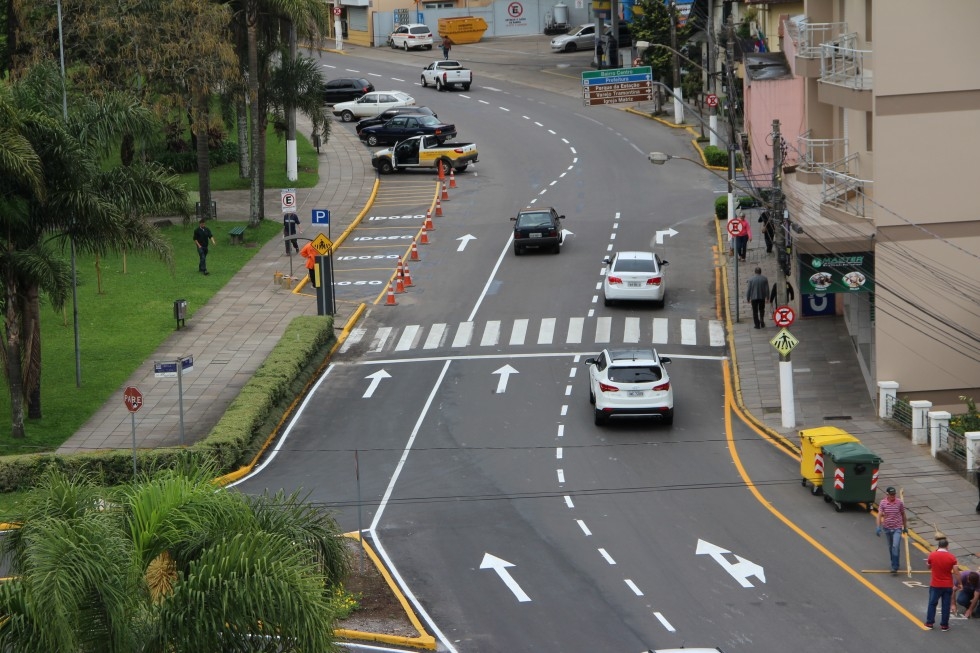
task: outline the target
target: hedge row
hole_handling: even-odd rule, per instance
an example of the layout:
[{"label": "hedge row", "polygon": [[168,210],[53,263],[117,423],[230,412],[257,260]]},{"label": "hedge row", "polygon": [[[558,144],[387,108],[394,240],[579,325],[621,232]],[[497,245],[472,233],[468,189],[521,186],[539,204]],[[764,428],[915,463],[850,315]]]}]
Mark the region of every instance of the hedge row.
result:
[{"label": "hedge row", "polygon": [[[180,448],[141,450],[137,451],[137,467],[142,473],[170,467],[185,459],[187,451],[213,462],[221,473],[227,473],[249,463],[261,448],[292,402],[317,372],[335,341],[332,317],[300,316],[292,321],[277,345],[246,385],[208,436],[185,450]],[[92,475],[108,486],[131,481],[133,474],[132,451],[123,449],[61,455],[53,453],[33,454],[0,457],[0,492],[29,489],[35,486],[45,469],[54,466],[70,475],[81,473]]]}]

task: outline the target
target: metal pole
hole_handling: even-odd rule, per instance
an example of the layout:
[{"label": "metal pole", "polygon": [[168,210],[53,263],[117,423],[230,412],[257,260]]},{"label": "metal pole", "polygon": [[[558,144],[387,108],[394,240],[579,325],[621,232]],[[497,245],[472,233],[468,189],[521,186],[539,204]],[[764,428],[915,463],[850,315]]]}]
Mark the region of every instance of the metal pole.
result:
[{"label": "metal pole", "polygon": [[674,108],[674,114],[675,124],[682,124],[684,121],[684,114],[682,101],[683,95],[681,84],[679,59],[677,49],[677,35],[676,31],[677,17],[677,11],[676,2],[672,1],[670,7],[670,18],[671,48],[673,52],[673,87],[672,92]]},{"label": "metal pole", "polygon": [[[734,140],[729,145],[728,151],[729,155],[728,168],[728,192],[727,215],[726,227],[731,224],[734,219],[735,213],[735,183],[736,168],[735,164],[736,158]],[[740,302],[741,292],[739,284],[739,278],[738,255],[735,249],[736,244],[733,237],[729,234],[730,244],[730,250],[734,267],[734,276],[736,293],[735,310],[735,323],[739,322],[740,318]]]},{"label": "metal pole", "polygon": [[131,412],[131,424],[132,446],[133,469],[134,477],[134,482],[137,475],[137,459],[136,440],[135,417],[135,412]]},{"label": "metal pole", "polygon": [[[358,452],[356,449],[354,453],[356,490],[357,498],[357,513],[359,542],[363,537],[362,509],[361,494],[361,489],[359,473],[359,463]],[[364,563],[363,556],[363,542],[361,541],[361,546],[359,562],[361,572],[363,572]]]},{"label": "metal pole", "polygon": [[[716,89],[716,85],[714,73],[716,60],[716,45],[714,37],[714,4],[713,0],[709,0],[708,5],[707,36],[708,57],[707,66],[708,87],[709,93],[715,94]],[[717,131],[717,106],[709,106],[709,122],[712,130],[709,139],[710,145],[718,147],[718,140],[716,136]]]},{"label": "metal pole", "polygon": [[[790,263],[786,240],[782,186],[782,141],[780,131],[780,121],[776,118],[773,122],[773,169],[772,176],[773,182],[772,197],[773,209],[776,213],[776,242],[778,257],[776,282],[777,286],[777,302],[783,306],[788,300],[786,288],[786,271]],[[780,355],[779,370],[782,427],[793,428],[796,424],[792,364],[789,352]]]},{"label": "metal pole", "polygon": [[182,447],[185,441],[184,434],[184,412],[182,398],[182,365],[184,357],[177,358],[177,362],[178,397],[179,413],[179,442]]}]

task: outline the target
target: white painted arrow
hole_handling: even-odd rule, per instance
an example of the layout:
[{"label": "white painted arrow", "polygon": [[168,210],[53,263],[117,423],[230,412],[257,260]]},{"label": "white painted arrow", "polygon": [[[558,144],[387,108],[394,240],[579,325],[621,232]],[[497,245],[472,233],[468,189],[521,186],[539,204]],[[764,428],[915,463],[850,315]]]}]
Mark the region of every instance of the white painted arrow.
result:
[{"label": "white painted arrow", "polygon": [[562,229],[561,232],[562,236],[562,240],[563,242],[565,238],[569,236],[573,236],[575,232],[572,232],[566,229]]},{"label": "white painted arrow", "polygon": [[391,378],[391,376],[383,369],[379,370],[379,371],[365,377],[366,378],[371,380],[370,384],[362,396],[362,398],[369,398],[373,396],[373,394],[379,385],[382,379]]},{"label": "white painted arrow", "polygon": [[470,240],[475,240],[477,237],[467,234],[463,236],[456,239],[462,242],[458,247],[456,251],[460,252],[464,251],[467,245]]},{"label": "white painted arrow", "polygon": [[663,244],[664,236],[671,237],[677,234],[678,232],[671,228],[663,231],[656,231],[656,244],[661,245]]},{"label": "white painted arrow", "polygon": [[497,387],[495,392],[499,394],[505,393],[508,381],[510,375],[519,373],[516,369],[509,365],[505,365],[492,373],[493,374],[499,374],[500,376]]},{"label": "white painted arrow", "polygon": [[744,588],[751,588],[755,586],[747,579],[753,575],[764,584],[766,581],[763,567],[759,565],[734,554],[738,562],[733,564],[728,562],[723,555],[731,552],[721,547],[699,539],[697,544],[696,555],[709,555]]},{"label": "white painted arrow", "polygon": [[507,561],[487,553],[486,552],[480,566],[480,569],[493,569],[511,592],[513,593],[519,602],[530,602],[531,600],[514,579],[510,575],[507,568],[516,566]]}]

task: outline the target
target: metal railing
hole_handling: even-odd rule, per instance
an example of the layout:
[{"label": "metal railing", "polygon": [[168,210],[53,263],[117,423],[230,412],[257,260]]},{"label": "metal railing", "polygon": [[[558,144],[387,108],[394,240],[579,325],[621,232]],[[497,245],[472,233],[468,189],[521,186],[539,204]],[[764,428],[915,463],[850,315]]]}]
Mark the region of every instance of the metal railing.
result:
[{"label": "metal railing", "polygon": [[802,155],[797,168],[807,172],[815,172],[830,166],[835,162],[842,160],[846,142],[844,138],[828,139],[821,139],[811,138],[812,130],[808,130],[797,138]]},{"label": "metal railing", "polygon": [[962,462],[965,467],[966,459],[966,439],[964,434],[951,429],[946,425],[941,424],[938,428],[938,439],[937,448],[947,453],[955,459]]},{"label": "metal railing", "polygon": [[860,50],[856,48],[857,42],[857,33],[852,33],[839,37],[834,41],[822,43],[820,47],[821,71],[820,81],[831,83],[858,89],[870,89],[872,85],[872,77],[866,67],[866,58],[871,58],[872,50]]},{"label": "metal railing", "polygon": [[822,56],[821,45],[832,41],[848,31],[847,22],[825,23],[810,23],[805,20],[798,23],[791,21],[787,22],[791,36],[798,45],[798,56],[806,58],[816,59]]},{"label": "metal railing", "polygon": [[858,159],[858,153],[853,153],[843,159],[826,167],[821,170],[822,183],[821,198],[822,202],[850,214],[865,217],[865,187],[871,185],[874,181],[861,179],[850,174],[852,166],[856,167]]},{"label": "metal railing", "polygon": [[888,396],[886,400],[886,413],[890,420],[911,429],[912,425],[912,409],[909,402],[896,397]]}]

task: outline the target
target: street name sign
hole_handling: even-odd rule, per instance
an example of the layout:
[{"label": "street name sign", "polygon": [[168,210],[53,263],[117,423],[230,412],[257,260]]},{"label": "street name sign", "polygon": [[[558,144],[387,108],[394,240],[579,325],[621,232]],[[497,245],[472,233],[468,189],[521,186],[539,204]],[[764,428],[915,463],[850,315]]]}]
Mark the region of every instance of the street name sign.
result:
[{"label": "street name sign", "polygon": [[581,74],[583,89],[583,95],[584,103],[589,106],[604,104],[632,103],[652,100],[653,87],[651,66],[636,66],[638,67],[591,71],[585,71]]}]

